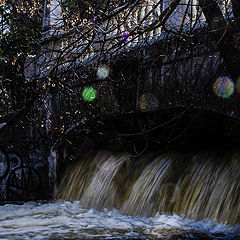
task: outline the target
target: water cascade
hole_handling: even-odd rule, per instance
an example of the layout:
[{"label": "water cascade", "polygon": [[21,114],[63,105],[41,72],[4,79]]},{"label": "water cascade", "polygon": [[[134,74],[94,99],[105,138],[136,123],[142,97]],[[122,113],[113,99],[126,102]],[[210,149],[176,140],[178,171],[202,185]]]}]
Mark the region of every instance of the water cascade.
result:
[{"label": "water cascade", "polygon": [[93,208],[99,210],[104,210],[105,208],[109,210],[117,209],[126,215],[150,217],[159,214],[175,214],[180,215],[197,220],[207,219],[221,223],[226,223],[231,225],[240,224],[240,152],[235,151],[229,152],[212,151],[192,152],[175,152],[162,154],[156,153],[148,153],[138,156],[134,156],[128,153],[113,153],[102,150],[87,157],[80,159],[69,167],[61,181],[56,191],[56,199],[73,201],[78,200],[81,205],[85,208]]}]

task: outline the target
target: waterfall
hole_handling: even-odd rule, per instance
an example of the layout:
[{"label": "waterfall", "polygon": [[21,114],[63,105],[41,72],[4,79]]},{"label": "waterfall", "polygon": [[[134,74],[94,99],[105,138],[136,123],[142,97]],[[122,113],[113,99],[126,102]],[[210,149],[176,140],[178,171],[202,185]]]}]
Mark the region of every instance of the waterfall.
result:
[{"label": "waterfall", "polygon": [[73,201],[77,199],[84,208],[93,208],[99,210],[106,208],[110,210],[117,209],[128,215],[144,216],[149,217],[158,214],[176,214],[197,220],[207,219],[219,222],[231,224],[240,224],[240,153],[236,151],[227,152],[221,151],[183,152],[174,152],[161,154],[157,153],[148,153],[138,156],[134,156],[129,153],[113,153],[102,150],[87,157],[79,159],[67,169],[57,189],[55,195],[56,199],[67,200]]}]

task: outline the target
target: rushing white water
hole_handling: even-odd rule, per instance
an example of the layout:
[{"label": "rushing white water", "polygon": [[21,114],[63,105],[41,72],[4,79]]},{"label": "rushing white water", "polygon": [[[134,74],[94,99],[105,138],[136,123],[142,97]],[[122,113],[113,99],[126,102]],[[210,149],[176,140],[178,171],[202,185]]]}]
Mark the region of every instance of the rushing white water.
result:
[{"label": "rushing white water", "polygon": [[154,217],[138,217],[126,216],[115,210],[110,211],[105,209],[101,212],[91,209],[83,209],[78,201],[73,202],[64,202],[42,203],[31,202],[20,205],[12,205],[8,204],[0,207],[0,240],[27,240],[32,239],[36,240],[47,239],[135,239],[212,239],[240,239],[240,225],[231,226],[221,223],[216,223],[208,220],[196,221],[176,215],[157,215]]},{"label": "rushing white water", "polygon": [[235,151],[227,154],[216,152],[186,153],[168,153],[161,155],[154,153],[143,155],[137,158],[128,153],[117,153],[113,154],[107,151],[100,151],[88,157],[82,158],[72,164],[63,176],[61,182],[56,190],[56,202],[29,202],[22,205],[7,204],[0,207],[0,239],[11,240],[38,240],[47,239],[51,240],[118,239],[150,239],[191,240],[195,239],[202,240],[240,240],[240,153]]}]

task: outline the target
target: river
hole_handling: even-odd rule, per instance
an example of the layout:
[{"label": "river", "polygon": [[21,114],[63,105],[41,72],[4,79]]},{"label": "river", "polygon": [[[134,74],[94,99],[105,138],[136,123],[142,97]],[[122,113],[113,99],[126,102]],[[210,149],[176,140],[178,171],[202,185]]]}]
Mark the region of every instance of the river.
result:
[{"label": "river", "polygon": [[7,204],[0,206],[0,239],[15,240],[34,239],[38,240],[45,239],[128,239],[169,239],[173,240],[194,239],[206,240],[211,239],[227,239],[236,240],[240,238],[240,154],[238,150],[226,152],[225,151],[171,152],[162,154],[156,153],[147,153],[136,157],[132,154],[123,152],[113,153],[105,150],[101,150],[72,162],[66,169],[60,182],[55,188],[54,200],[50,202],[29,202],[22,204]]},{"label": "river", "polygon": [[20,205],[7,204],[0,207],[1,216],[0,217],[0,239],[13,240],[25,240],[32,239],[36,240],[47,239],[55,240],[66,239],[154,239],[206,239],[240,239],[240,225],[236,225],[232,226],[213,222],[208,220],[196,221],[177,215],[157,215],[153,217],[136,217],[123,215],[120,211],[103,209],[103,211],[97,211],[93,209],[83,209],[78,201],[70,202],[64,202],[60,201],[58,202],[41,203],[39,202],[30,202]]}]

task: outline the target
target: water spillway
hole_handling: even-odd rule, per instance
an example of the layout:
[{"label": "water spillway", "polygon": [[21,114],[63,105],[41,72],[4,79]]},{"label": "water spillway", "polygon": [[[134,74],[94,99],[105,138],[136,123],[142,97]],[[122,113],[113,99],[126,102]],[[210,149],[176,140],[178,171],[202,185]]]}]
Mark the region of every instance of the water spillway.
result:
[{"label": "water spillway", "polygon": [[227,152],[221,151],[181,152],[175,152],[160,154],[156,152],[152,153],[145,153],[139,156],[123,152],[113,153],[101,150],[89,156],[80,159],[67,169],[56,191],[56,199],[72,201],[79,200],[80,205],[86,208],[93,208],[101,211],[105,209],[111,210],[117,209],[126,215],[148,217],[156,216],[156,214],[164,214],[171,215],[175,214],[198,220],[208,219],[220,223],[226,223],[232,225],[240,224],[240,152],[236,151]]},{"label": "water spillway", "polygon": [[155,152],[142,154],[138,156],[124,152],[113,153],[101,150],[81,158],[74,162],[67,168],[56,190],[56,201],[43,201],[14,204],[7,204],[0,206],[0,239],[17,240],[43,240],[47,239],[86,240],[92,239],[97,240],[107,239],[116,240],[153,240],[157,239],[164,240],[197,240],[240,240],[239,207],[240,196],[239,192],[240,186],[240,164],[238,151],[233,151],[226,153],[218,151],[172,152],[162,154]]}]

